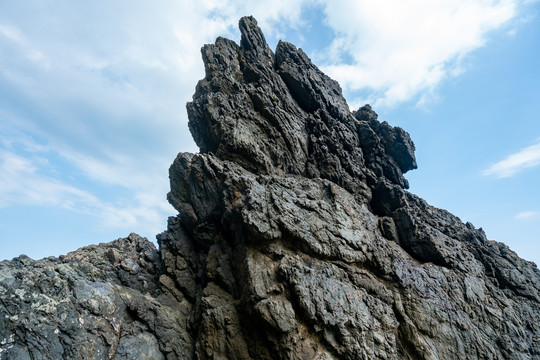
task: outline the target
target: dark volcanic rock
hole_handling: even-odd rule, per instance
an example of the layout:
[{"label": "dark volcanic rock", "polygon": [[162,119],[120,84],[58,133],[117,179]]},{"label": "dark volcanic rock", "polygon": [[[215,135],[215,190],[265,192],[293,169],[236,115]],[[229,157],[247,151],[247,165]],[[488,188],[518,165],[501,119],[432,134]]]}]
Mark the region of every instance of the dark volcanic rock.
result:
[{"label": "dark volcanic rock", "polygon": [[535,265],[519,258],[503,244],[487,240],[483,232],[407,192],[406,171],[416,168],[413,143],[405,131],[380,121],[369,105],[350,113],[338,84],[320,71],[300,49],[281,41],[273,54],[252,17],[240,19],[241,45],[222,38],[202,49],[207,76],[198,83],[192,102],[188,104],[189,125],[201,154],[180,153],[170,168],[171,191],[167,198],[180,214],[169,219],[168,230],[158,236],[161,257],[148,243],[133,235],[109,244],[81,249],[63,258],[34,261],[22,258],[0,264],[1,330],[0,359],[54,358],[283,359],[540,359],[540,273]]},{"label": "dark volcanic rock", "polygon": [[10,261],[0,261],[0,359],[142,359],[191,358],[193,341],[185,326],[186,318],[191,316],[191,308],[187,302],[163,288],[166,277],[162,273],[160,257],[153,244],[132,233],[128,238],[120,239],[110,243],[90,246],[77,250],[59,258],[52,257],[37,261],[21,256]]}]

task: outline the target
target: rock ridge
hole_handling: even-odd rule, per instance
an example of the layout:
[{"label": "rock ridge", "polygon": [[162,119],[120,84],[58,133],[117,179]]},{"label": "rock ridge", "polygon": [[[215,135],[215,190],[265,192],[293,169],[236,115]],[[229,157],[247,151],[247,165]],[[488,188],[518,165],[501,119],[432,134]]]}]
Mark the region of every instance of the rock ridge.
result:
[{"label": "rock ridge", "polygon": [[135,234],[114,242],[80,249],[63,257],[35,261],[22,257],[0,263],[0,359],[460,359],[540,359],[540,272],[536,265],[521,259],[504,244],[488,240],[483,231],[409,193],[404,173],[417,167],[412,139],[403,129],[381,122],[369,104],[350,112],[338,83],[321,72],[301,49],[281,40],[273,53],[253,16],[240,19],[241,44],[222,38],[201,48],[206,73],[187,108],[190,130],[201,153],[179,153],[169,170],[171,190],[167,197],[180,215],[168,219],[167,230],[157,236],[159,249]]}]

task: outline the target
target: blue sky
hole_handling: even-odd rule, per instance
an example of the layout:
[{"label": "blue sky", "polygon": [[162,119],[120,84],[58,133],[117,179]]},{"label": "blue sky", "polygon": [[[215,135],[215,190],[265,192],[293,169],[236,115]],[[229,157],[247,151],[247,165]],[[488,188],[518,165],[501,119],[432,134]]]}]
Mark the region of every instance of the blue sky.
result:
[{"label": "blue sky", "polygon": [[16,2],[0,1],[0,260],[24,253],[33,258],[62,254],[88,244],[106,242],[136,232],[151,239],[166,228],[166,218],[176,213],[164,198],[168,190],[168,168],[179,151],[197,152],[188,130],[185,103],[191,99],[197,81],[205,75],[199,49],[220,35],[239,41],[237,22],[242,15],[255,15],[273,49],[280,38],[300,46],[323,71],[340,82],[351,110],[369,102],[379,114],[379,118],[408,131],[416,144],[419,169],[408,173],[411,191],[483,229],[490,239],[503,241],[524,258],[540,263],[540,42],[540,2],[528,0],[369,0],[274,1],[272,8],[259,1],[162,1],[158,4],[141,1],[95,1],[89,2],[26,0]]}]

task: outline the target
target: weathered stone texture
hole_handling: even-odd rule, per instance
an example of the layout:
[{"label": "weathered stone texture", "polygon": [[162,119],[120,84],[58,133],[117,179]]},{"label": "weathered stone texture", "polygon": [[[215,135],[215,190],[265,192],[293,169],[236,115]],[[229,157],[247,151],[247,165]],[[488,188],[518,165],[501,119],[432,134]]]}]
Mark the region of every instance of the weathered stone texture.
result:
[{"label": "weathered stone texture", "polygon": [[161,290],[159,275],[162,271],[160,257],[153,244],[132,233],[128,238],[120,239],[110,243],[89,246],[57,258],[52,257],[36,261],[24,256],[0,263],[0,359],[175,359],[192,357],[192,352],[186,353],[194,341],[184,326],[186,317],[190,315],[191,309],[181,300],[177,300],[166,291]]},{"label": "weathered stone texture", "polygon": [[190,129],[201,150],[199,154],[180,153],[170,168],[171,191],[167,197],[180,215],[169,218],[168,229],[158,236],[159,253],[147,242],[134,235],[109,244],[83,248],[64,257],[35,261],[22,257],[0,264],[0,339],[0,359],[55,358],[180,359],[540,359],[540,272],[534,264],[521,259],[503,244],[487,240],[484,232],[406,191],[408,184],[402,174],[417,167],[413,142],[404,130],[379,121],[369,104],[351,113],[337,83],[322,73],[300,49],[281,41],[273,54],[252,17],[240,19],[241,45],[222,38],[202,49],[207,76],[198,83],[193,100],[187,105]]}]

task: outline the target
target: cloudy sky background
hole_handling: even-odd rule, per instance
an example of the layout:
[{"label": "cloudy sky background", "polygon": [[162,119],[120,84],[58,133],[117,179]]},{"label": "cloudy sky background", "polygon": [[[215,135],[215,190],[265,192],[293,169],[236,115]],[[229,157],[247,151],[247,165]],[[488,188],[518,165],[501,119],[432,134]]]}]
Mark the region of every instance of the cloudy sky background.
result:
[{"label": "cloudy sky background", "polygon": [[505,242],[522,257],[540,263],[540,7],[540,0],[365,0],[274,1],[272,7],[260,1],[104,1],[80,2],[55,0],[25,1],[0,2],[0,259],[11,258],[23,253],[35,258],[62,254],[88,244],[106,242],[136,232],[153,240],[166,226],[166,217],[176,213],[164,199],[168,189],[168,168],[179,151],[197,152],[188,130],[185,103],[191,99],[197,81],[205,75],[199,48],[221,35],[239,42],[238,19],[244,15],[255,15],[273,49],[280,38],[301,47],[323,71],[340,82],[351,110],[369,102],[379,114],[379,119],[409,131],[416,145],[419,169],[407,174],[412,190],[433,205],[446,209],[486,231],[488,238]]}]

